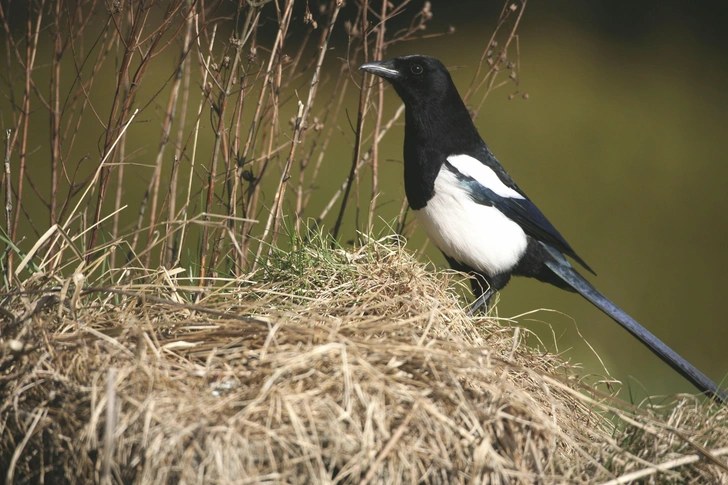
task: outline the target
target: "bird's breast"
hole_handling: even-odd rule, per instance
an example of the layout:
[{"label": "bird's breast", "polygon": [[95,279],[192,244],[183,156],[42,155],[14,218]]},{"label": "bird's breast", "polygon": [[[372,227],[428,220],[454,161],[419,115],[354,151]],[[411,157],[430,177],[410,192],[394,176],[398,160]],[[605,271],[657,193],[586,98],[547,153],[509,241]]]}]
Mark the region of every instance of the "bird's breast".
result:
[{"label": "bird's breast", "polygon": [[421,209],[414,211],[419,222],[428,236],[439,249],[448,256],[486,275],[495,275],[510,271],[515,267],[526,251],[527,237],[522,228],[494,207],[476,203],[462,186],[455,175],[446,169],[442,169],[435,180],[434,194]]}]

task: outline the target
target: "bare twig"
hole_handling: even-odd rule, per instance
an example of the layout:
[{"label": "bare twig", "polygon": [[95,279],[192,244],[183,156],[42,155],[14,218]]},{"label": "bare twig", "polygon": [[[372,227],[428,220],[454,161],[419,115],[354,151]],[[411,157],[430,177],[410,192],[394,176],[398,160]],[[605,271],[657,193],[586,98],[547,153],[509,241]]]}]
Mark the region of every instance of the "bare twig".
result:
[{"label": "bare twig", "polygon": [[[273,206],[266,225],[261,241],[265,242],[272,227],[271,247],[275,246],[281,215],[281,207],[290,175],[290,171],[297,148],[300,141],[301,134],[304,116],[304,105],[300,100],[298,103],[298,111],[295,120],[293,138],[291,142],[291,147],[284,170],[282,172],[273,202]],[[259,260],[263,248],[263,244],[259,244],[256,256],[256,261]]]},{"label": "bare twig", "polygon": [[[496,78],[501,69],[501,64],[506,58],[508,48],[513,40],[517,38],[516,33],[525,10],[527,0],[520,0],[520,9],[516,3],[505,2],[502,9],[495,29],[481,55],[476,72],[463,98],[467,104],[471,97],[482,88],[485,83],[488,83],[488,87],[484,93],[477,107],[474,111],[475,116],[480,111],[487,97],[494,88]],[[516,11],[518,12],[515,20],[512,25],[509,33],[503,46],[498,51],[497,55],[493,54],[498,45],[496,37],[501,28],[508,23],[511,17]],[[481,77],[481,73],[485,62],[490,66],[485,74]]]},{"label": "bare twig", "polygon": [[[337,241],[343,220],[350,191],[358,172],[359,161],[361,158],[362,133],[364,124],[364,118],[367,108],[372,85],[373,81],[373,77],[367,77],[367,73],[361,72],[362,88],[360,92],[359,106],[358,108],[353,157],[350,171],[344,192],[338,216],[333,229],[333,238]],[[368,0],[362,0],[361,11],[361,28],[363,56],[364,63],[368,62],[368,56],[367,39],[369,30],[367,17],[368,9]],[[371,79],[369,83],[365,83],[367,79]]]},{"label": "bare twig", "polygon": [[[303,124],[307,125],[311,122],[309,114],[313,106],[321,79],[321,70],[326,54],[329,49],[329,44],[334,27],[340,10],[343,4],[340,0],[332,0],[329,6],[330,11],[328,24],[321,34],[314,72],[312,76],[308,97],[303,115]],[[296,215],[296,231],[300,226],[301,216],[303,212],[303,194],[304,178],[310,155],[310,154],[302,158],[300,165],[299,180],[297,194]],[[309,130],[307,126],[301,137],[301,144],[305,143],[307,132],[317,129]],[[316,168],[311,179],[311,184],[316,179],[317,171]],[[334,89],[329,106],[333,101],[336,91]],[[346,76],[340,76],[338,85],[342,79],[346,79]],[[321,154],[325,153],[325,148],[322,148]],[[324,119],[328,118],[328,112]]]},{"label": "bare twig", "polygon": [[[315,221],[318,226],[328,214],[338,199],[347,187],[349,178],[347,178],[342,182]],[[404,104],[401,104],[399,108],[385,126],[381,130],[379,136],[379,142],[397,120],[399,120],[404,112]],[[356,168],[357,172],[368,160],[371,153],[371,147],[359,161]]]},{"label": "bare twig", "polygon": [[[12,220],[13,209],[12,188],[11,167],[10,163],[11,147],[10,143],[12,131],[8,128],[5,133],[5,148],[4,165],[3,178],[2,182],[5,186],[5,201],[4,205],[5,215],[5,234],[9,237],[10,233],[10,229],[13,225]],[[7,251],[7,256],[5,264],[5,281],[7,285],[12,285],[12,260],[10,257],[11,251]]]},{"label": "bare twig", "polygon": [[[378,192],[378,175],[379,153],[379,134],[381,130],[382,117],[382,113],[384,105],[384,82],[378,82],[377,91],[376,118],[374,126],[374,134],[373,138],[371,163],[372,169],[372,185],[368,216],[367,233],[372,230]],[[375,45],[375,58],[382,59],[384,55],[385,43],[385,37],[388,1],[383,1],[381,9],[380,22],[377,28],[377,33]]]}]

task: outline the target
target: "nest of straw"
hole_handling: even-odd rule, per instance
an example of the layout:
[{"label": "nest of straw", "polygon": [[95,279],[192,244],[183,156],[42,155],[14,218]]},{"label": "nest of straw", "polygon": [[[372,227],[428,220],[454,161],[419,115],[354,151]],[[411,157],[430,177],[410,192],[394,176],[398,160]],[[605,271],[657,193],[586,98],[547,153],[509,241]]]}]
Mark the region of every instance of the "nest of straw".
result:
[{"label": "nest of straw", "polygon": [[[516,327],[503,327],[487,319],[468,319],[443,273],[429,273],[394,241],[375,241],[353,251],[329,250],[325,244],[300,246],[271,256],[276,259],[246,281],[228,281],[213,290],[182,285],[167,273],[158,275],[160,283],[109,288],[28,292],[8,298],[2,322],[2,348],[0,398],[0,468],[7,483],[495,483],[593,483],[640,471],[654,480],[724,483],[727,476],[718,447],[727,445],[726,412],[686,399],[664,411],[617,408],[579,391],[575,372],[559,358],[526,347]],[[693,456],[692,462],[650,471],[652,464]]]}]

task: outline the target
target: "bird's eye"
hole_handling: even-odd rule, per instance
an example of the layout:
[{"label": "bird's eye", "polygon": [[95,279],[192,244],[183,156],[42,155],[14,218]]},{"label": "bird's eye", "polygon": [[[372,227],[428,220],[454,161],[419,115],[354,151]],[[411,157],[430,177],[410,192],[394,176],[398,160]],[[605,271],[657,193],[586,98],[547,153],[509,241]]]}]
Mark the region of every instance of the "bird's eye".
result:
[{"label": "bird's eye", "polygon": [[418,64],[413,64],[410,69],[413,74],[418,75],[422,74],[423,70],[423,68],[422,66]]}]

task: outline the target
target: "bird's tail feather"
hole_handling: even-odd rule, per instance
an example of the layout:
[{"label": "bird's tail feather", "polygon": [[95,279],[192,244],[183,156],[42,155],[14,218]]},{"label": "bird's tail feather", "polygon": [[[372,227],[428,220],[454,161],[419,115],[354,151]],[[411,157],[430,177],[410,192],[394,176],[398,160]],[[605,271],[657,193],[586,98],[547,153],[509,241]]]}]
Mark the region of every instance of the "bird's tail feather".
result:
[{"label": "bird's tail feather", "polygon": [[585,298],[613,319],[645,345],[656,355],[695,386],[702,392],[724,403],[728,402],[728,393],[719,388],[715,383],[647,330],[598,291],[585,279],[571,267],[555,261],[550,261],[545,263],[551,270]]}]

